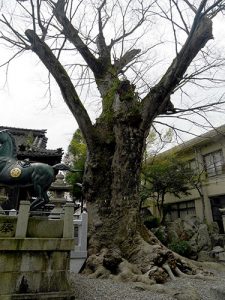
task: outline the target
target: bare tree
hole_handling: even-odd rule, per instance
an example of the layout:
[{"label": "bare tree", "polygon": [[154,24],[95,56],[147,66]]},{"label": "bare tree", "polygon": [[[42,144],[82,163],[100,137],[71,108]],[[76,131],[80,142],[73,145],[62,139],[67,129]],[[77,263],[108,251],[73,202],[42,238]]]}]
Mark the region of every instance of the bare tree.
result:
[{"label": "bare tree", "polygon": [[[178,267],[184,265],[178,257],[169,251],[142,225],[138,213],[139,204],[140,170],[147,136],[152,125],[157,117],[178,115],[182,118],[189,118],[186,113],[195,111],[194,101],[191,109],[174,107],[171,96],[179,91],[185,94],[184,85],[188,82],[200,88],[208,82],[212,85],[221,83],[215,72],[224,64],[222,58],[214,55],[214,47],[205,45],[212,39],[212,19],[225,9],[225,1],[221,0],[168,0],[151,0],[147,1],[137,0],[82,0],[78,1],[68,0],[14,0],[4,4],[11,12],[1,14],[1,39],[17,51],[12,58],[24,51],[33,51],[41,61],[59,86],[64,100],[77,122],[87,144],[88,154],[83,182],[85,199],[88,203],[90,220],[89,229],[89,245],[87,267],[99,277],[107,269],[113,272],[123,273],[124,259],[136,264],[141,273],[147,273],[157,281],[157,274],[150,270],[155,264],[163,274],[180,274]],[[85,106],[82,102],[82,89],[85,85],[94,90],[101,102],[101,112],[93,125]],[[200,111],[200,105],[196,102],[196,112]],[[93,257],[98,264],[92,262]],[[6,64],[11,62],[10,58]]]}]

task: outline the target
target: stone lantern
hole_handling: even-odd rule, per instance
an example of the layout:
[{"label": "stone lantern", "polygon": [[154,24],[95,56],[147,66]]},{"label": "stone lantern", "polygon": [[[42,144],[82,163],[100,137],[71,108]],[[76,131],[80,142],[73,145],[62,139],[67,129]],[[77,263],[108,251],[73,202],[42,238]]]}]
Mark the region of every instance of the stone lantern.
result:
[{"label": "stone lantern", "polygon": [[50,198],[50,203],[55,205],[49,217],[49,218],[53,219],[57,219],[62,217],[63,213],[63,207],[67,201],[65,197],[65,193],[70,191],[72,187],[72,186],[65,183],[64,176],[62,173],[58,173],[60,174],[57,174],[56,179],[52,184],[48,190],[52,192],[52,196]]}]

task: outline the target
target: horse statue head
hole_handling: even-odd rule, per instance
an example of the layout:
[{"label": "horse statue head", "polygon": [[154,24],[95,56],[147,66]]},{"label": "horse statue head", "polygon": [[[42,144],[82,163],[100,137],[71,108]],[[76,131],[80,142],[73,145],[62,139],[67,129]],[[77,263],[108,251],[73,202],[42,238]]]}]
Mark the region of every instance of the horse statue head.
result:
[{"label": "horse statue head", "polygon": [[3,156],[15,158],[17,157],[17,150],[15,140],[14,138],[8,130],[4,130],[0,131],[0,157]]}]

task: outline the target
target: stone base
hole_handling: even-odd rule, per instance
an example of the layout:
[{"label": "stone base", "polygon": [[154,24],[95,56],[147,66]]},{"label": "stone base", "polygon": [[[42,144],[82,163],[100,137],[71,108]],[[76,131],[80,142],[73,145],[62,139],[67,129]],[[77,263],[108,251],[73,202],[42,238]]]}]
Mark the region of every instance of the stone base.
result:
[{"label": "stone base", "polygon": [[28,299],[54,299],[71,300],[73,298],[68,279],[69,275],[70,251],[74,243],[73,239],[23,239],[8,238],[4,239],[0,239],[0,300],[19,299],[23,300]]}]

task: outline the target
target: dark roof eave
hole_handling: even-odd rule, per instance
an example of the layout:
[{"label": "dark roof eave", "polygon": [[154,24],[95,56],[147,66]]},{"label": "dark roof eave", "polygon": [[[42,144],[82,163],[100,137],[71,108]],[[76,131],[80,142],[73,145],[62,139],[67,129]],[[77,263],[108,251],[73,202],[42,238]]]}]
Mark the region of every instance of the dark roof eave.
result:
[{"label": "dark roof eave", "polygon": [[63,151],[60,147],[60,149],[54,150],[50,150],[46,149],[45,151],[18,151],[18,155],[25,157],[25,156],[36,157],[41,157],[46,156],[51,157],[49,156],[53,157],[52,156],[58,157],[62,157],[63,153]]},{"label": "dark roof eave", "polygon": [[33,132],[37,134],[43,135],[46,134],[47,130],[48,129],[32,129],[24,128],[20,128],[5,126],[0,126],[0,130],[10,130],[10,131],[13,135],[14,133],[17,134],[21,134],[19,133],[23,134],[25,132]]}]

